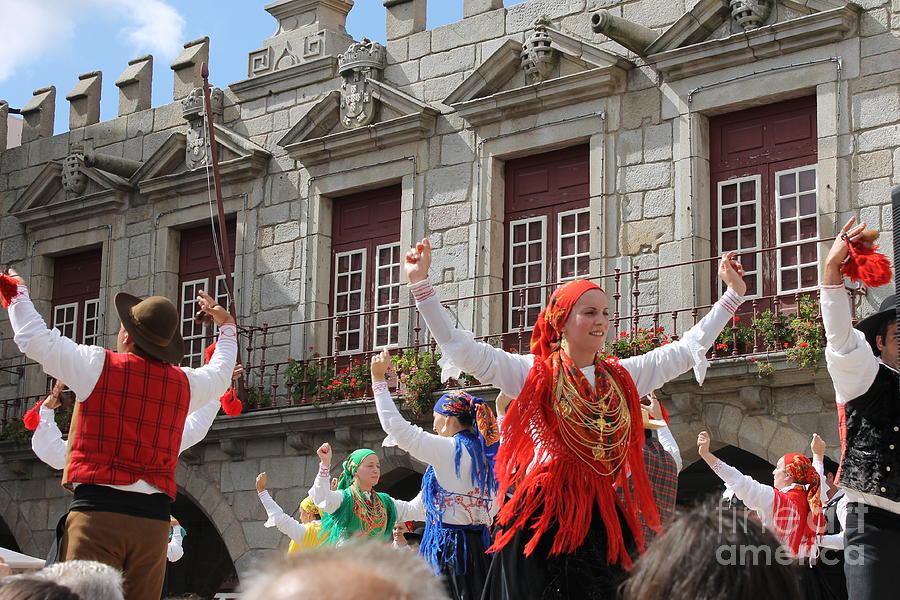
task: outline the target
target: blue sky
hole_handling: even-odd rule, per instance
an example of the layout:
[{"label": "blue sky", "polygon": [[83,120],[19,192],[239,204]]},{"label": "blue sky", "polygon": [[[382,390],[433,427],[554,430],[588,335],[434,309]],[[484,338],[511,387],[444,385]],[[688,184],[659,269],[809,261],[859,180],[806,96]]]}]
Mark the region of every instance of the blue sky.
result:
[{"label": "blue sky", "polygon": [[[172,74],[169,65],[187,41],[204,36],[211,38],[210,82],[222,87],[246,77],[247,53],[263,46],[261,42],[275,32],[276,20],[263,9],[264,0],[0,0],[0,37],[4,47],[0,57],[0,97],[16,108],[24,106],[37,88],[55,84],[57,91],[55,131],[67,131],[69,103],[64,98],[74,86],[80,73],[98,70],[103,72],[101,121],[117,117],[118,91],[113,82],[126,68],[128,60],[146,54],[154,54],[153,107],[171,102]],[[347,30],[357,39],[364,37],[385,42],[385,11],[382,0],[357,0],[347,20]],[[429,0],[428,5],[428,29],[462,19],[462,0]],[[526,0],[504,0],[507,7]]]}]

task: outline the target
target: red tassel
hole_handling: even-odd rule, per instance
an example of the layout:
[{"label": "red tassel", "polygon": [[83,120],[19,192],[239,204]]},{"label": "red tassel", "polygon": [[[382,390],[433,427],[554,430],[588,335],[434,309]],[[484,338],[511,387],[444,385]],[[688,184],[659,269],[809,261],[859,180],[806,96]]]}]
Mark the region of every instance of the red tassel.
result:
[{"label": "red tassel", "polygon": [[36,404],[23,415],[23,423],[25,428],[31,431],[35,431],[39,425],[40,421],[40,417],[39,410],[44,401],[43,399],[36,402]]},{"label": "red tassel", "polygon": [[855,282],[862,282],[867,286],[871,288],[879,287],[892,281],[892,272],[890,263],[886,256],[877,252],[879,245],[862,244],[857,242],[848,244],[850,255],[848,259],[841,268],[842,275]]},{"label": "red tassel", "polygon": [[234,388],[230,388],[226,393],[221,396],[220,401],[225,413],[230,416],[236,416],[242,413],[243,406],[241,401],[234,392]]},{"label": "red tassel", "polygon": [[4,273],[0,275],[0,303],[5,309],[9,306],[13,298],[15,298],[18,294],[19,281]]},{"label": "red tassel", "polygon": [[212,357],[215,351],[216,346],[216,342],[214,342],[205,349],[204,354],[204,364],[208,364]]}]

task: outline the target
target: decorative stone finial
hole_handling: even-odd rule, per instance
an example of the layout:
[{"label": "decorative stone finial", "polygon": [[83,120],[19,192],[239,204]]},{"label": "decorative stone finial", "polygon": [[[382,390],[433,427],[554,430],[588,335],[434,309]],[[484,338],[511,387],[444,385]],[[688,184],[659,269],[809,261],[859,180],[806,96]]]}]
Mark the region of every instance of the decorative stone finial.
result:
[{"label": "decorative stone finial", "polygon": [[559,55],[552,47],[552,43],[547,28],[552,24],[548,17],[544,15],[535,19],[531,34],[522,45],[521,61],[523,69],[530,80],[535,83],[543,81],[551,75],[559,61]]},{"label": "decorative stone finial", "polygon": [[371,123],[375,118],[376,110],[375,101],[368,83],[369,79],[380,80],[382,71],[385,67],[385,48],[380,44],[364,38],[361,42],[353,42],[339,58],[339,72],[342,78],[340,112],[341,123],[348,129],[363,127]]},{"label": "decorative stone finial", "polygon": [[761,27],[764,22],[768,19],[772,9],[772,4],[771,0],[730,0],[729,4],[732,12],[732,18],[741,26],[744,31],[752,30]]}]

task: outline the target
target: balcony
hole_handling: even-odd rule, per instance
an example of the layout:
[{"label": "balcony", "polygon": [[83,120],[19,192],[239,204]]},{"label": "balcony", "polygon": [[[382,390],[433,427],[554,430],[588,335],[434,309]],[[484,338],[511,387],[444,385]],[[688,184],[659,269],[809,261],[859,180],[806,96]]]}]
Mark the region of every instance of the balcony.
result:
[{"label": "balcony", "polygon": [[[377,348],[361,352],[345,352],[340,348],[350,324],[361,331],[373,331],[375,320],[384,321],[384,311],[361,311],[349,314],[278,324],[243,324],[239,329],[239,358],[246,368],[238,393],[244,404],[244,415],[293,407],[343,404],[371,398],[368,363]],[[782,294],[758,295],[749,299],[711,347],[708,356],[711,361],[745,360],[763,381],[775,371],[773,363],[787,360],[800,368],[819,368],[825,341],[816,288]],[[609,355],[628,357],[680,339],[679,335],[699,321],[712,308],[710,303],[671,310],[658,310],[658,302],[646,307],[641,301],[645,288],[658,287],[663,271],[674,269],[692,270],[697,280],[713,282],[718,256],[651,268],[619,271],[592,278],[607,291],[610,302],[611,326],[606,351]],[[392,384],[396,395],[404,398],[407,406],[415,411],[428,412],[436,392],[452,387],[481,387],[481,383],[464,373],[459,379],[440,383],[439,350],[428,335],[414,304],[391,308],[394,321],[407,327],[406,344],[391,346],[398,377]],[[475,339],[515,352],[528,352],[531,330],[524,307],[529,296],[545,298],[559,285],[555,282],[537,287],[525,287],[441,300],[450,310],[480,306],[485,314],[502,314],[509,307],[515,327],[498,327],[479,332]],[[23,440],[28,438],[21,426],[21,416],[40,396],[0,400],[0,439]],[[272,358],[279,339],[283,356],[286,340],[298,330],[329,332],[329,349],[307,348],[305,355],[283,361]],[[858,297],[867,292],[862,287],[850,289],[855,312]],[[773,253],[789,245],[778,248],[767,248],[742,255]],[[803,244],[830,242],[833,238],[802,241]]]}]

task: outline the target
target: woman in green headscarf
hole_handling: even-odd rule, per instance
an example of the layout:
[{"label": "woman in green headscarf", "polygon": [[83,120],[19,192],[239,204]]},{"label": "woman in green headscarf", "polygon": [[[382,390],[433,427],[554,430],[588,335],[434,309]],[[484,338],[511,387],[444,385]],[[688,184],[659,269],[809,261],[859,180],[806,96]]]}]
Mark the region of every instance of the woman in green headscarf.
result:
[{"label": "woman in green headscarf", "polygon": [[326,543],[337,544],[352,538],[371,538],[390,543],[393,526],[396,521],[424,520],[425,512],[420,496],[409,502],[394,499],[387,494],[373,490],[380,477],[380,462],[377,455],[370,449],[356,449],[342,464],[342,471],[336,490],[331,490],[330,475],[332,456],[331,444],[325,443],[317,451],[320,461],[319,471],[309,494],[323,513],[322,520],[323,535],[328,535]]}]

